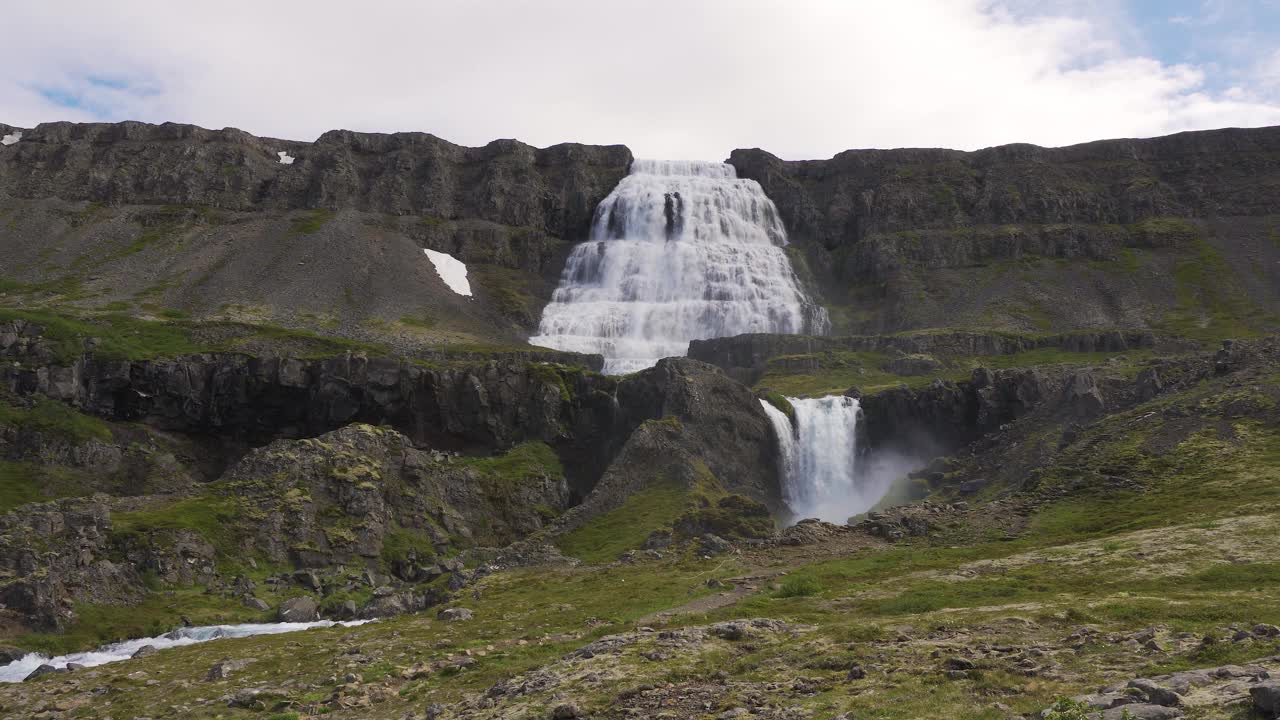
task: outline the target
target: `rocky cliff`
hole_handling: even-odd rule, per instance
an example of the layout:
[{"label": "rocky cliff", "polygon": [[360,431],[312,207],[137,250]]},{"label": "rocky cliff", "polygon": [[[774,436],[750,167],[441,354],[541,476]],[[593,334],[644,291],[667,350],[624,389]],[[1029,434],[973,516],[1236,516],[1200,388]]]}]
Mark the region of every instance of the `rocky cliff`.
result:
[{"label": "rocky cliff", "polygon": [[[188,125],[127,122],[114,124],[50,123],[22,131],[21,141],[0,148],[0,252],[6,256],[0,275],[19,291],[89,307],[124,306],[134,312],[180,311],[201,317],[260,318],[283,325],[340,332],[351,337],[402,336],[418,345],[484,341],[521,344],[553,287],[570,245],[586,237],[595,207],[628,170],[632,154],[624,146],[559,145],[542,149],[503,139],[480,148],[465,148],[424,133],[375,134],[333,130],[312,143],[260,138],[235,129],[210,130]],[[458,296],[446,288],[421,252],[424,247],[451,254],[468,264],[474,298]]]},{"label": "rocky cliff", "polygon": [[[1222,309],[1224,304],[1250,305],[1272,315],[1280,304],[1275,289],[1258,281],[1256,269],[1274,265],[1280,177],[1280,127],[1192,132],[1145,140],[1109,140],[1062,148],[1011,145],[970,152],[931,149],[849,150],[829,160],[786,162],[760,150],[735,150],[729,160],[742,176],[762,183],[832,304],[849,308],[835,317],[845,330],[895,330],[915,327],[966,326],[1031,330],[1158,326],[1184,320],[1178,313],[1225,324],[1214,313],[1241,313],[1243,308]],[[1200,277],[1178,263],[1196,260],[1236,279],[1238,289],[1215,297]],[[1054,303],[1054,298],[1073,297],[1071,304]]]},{"label": "rocky cliff", "polygon": [[[373,134],[339,130],[328,132],[312,143],[257,137],[236,129],[210,130],[190,125],[141,123],[87,124],[55,122],[22,131],[21,141],[0,152],[0,193],[16,198],[95,202],[110,205],[194,205],[237,211],[327,209],[435,217],[441,220],[471,219],[536,230],[561,238],[585,237],[596,204],[628,170],[632,155],[625,146],[556,145],[542,150],[514,140],[497,140],[481,148],[462,147],[425,133]],[[295,159],[287,164],[280,162],[281,151]]]},{"label": "rocky cliff", "polygon": [[[1156,346],[1157,338],[1149,332],[1137,331],[1083,332],[1053,335],[1027,336],[959,331],[869,336],[812,336],[765,334],[748,334],[733,337],[691,341],[688,357],[718,366],[730,375],[749,385],[761,379],[771,359],[789,356],[808,356],[831,351],[886,353],[901,355],[939,355],[972,356],[1012,355],[1039,349],[1053,348],[1072,353],[1118,352]],[[811,358],[797,358],[798,362],[789,364],[789,369],[800,371]],[[904,374],[926,374],[936,368],[926,368],[923,373],[899,373]]]}]

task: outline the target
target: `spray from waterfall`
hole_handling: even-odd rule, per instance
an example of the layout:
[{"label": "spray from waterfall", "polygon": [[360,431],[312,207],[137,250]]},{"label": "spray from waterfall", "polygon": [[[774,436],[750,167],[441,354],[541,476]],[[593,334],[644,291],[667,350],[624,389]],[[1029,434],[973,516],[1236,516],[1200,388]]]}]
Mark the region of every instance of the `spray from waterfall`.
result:
[{"label": "spray from waterfall", "polygon": [[829,396],[818,398],[788,398],[795,412],[795,422],[769,402],[760,400],[778,439],[780,472],[782,476],[784,500],[797,518],[816,518],[842,524],[850,517],[868,511],[884,496],[896,474],[897,467],[889,468],[858,456],[857,431],[860,409],[857,399],[840,396]]},{"label": "spray from waterfall", "polygon": [[804,294],[783,247],[787,244],[785,230],[772,203],[757,182],[737,178],[733,166],[721,163],[635,160],[630,173],[597,208],[589,240],[574,247],[532,343],[553,348],[604,355],[606,373],[626,373],[650,366],[663,357],[685,355],[691,340],[755,333],[825,333],[829,325],[826,312]]}]

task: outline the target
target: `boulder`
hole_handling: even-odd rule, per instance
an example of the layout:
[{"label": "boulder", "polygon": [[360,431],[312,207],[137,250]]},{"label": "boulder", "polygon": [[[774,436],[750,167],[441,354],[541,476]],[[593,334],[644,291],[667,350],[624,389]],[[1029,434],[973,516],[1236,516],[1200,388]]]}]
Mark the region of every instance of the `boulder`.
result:
[{"label": "boulder", "polygon": [[1280,681],[1274,680],[1268,680],[1250,687],[1250,694],[1254,709],[1265,718],[1280,718]]},{"label": "boulder", "polygon": [[41,664],[24,678],[24,681],[31,681],[47,675],[67,672],[66,668],[58,668],[49,664]]},{"label": "boulder", "polygon": [[440,611],[437,615],[438,619],[449,622],[468,621],[473,619],[474,615],[470,609],[464,608],[447,608]]},{"label": "boulder", "polygon": [[319,619],[319,608],[315,600],[309,597],[296,597],[283,602],[278,609],[278,619],[282,622],[298,623],[315,621]]},{"label": "boulder", "polygon": [[1174,707],[1182,704],[1182,699],[1179,694],[1168,688],[1158,684],[1152,680],[1139,678],[1132,680],[1128,683],[1128,687],[1140,691],[1148,700],[1152,704],[1169,707]]}]

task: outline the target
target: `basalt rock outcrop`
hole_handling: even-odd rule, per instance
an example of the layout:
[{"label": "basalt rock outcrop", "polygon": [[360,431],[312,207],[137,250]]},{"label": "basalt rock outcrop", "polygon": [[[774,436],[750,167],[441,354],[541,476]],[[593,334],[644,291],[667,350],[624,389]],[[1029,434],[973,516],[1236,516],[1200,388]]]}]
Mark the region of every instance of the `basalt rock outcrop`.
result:
[{"label": "basalt rock outcrop", "polygon": [[[1226,341],[1218,351],[1155,360],[1135,375],[1103,365],[1086,367],[1052,366],[1038,368],[976,369],[969,379],[957,382],[937,380],[920,389],[902,386],[859,398],[865,420],[857,426],[867,448],[893,450],[920,457],[933,453],[999,458],[1001,448],[1014,449],[1019,442],[1004,432],[1017,422],[1021,438],[1055,428],[1061,433],[1057,444],[1064,447],[1074,442],[1081,428],[1102,418],[1125,412],[1160,395],[1193,389],[1218,376],[1241,377],[1240,383],[1253,383],[1279,361],[1280,347],[1274,337],[1250,341]],[[1252,390],[1251,401],[1231,404],[1230,417],[1255,417],[1270,423],[1273,412],[1269,394],[1258,386],[1241,385]],[[946,464],[916,472],[917,477],[938,481],[947,469]],[[974,477],[970,488],[958,488],[963,496],[982,488],[987,478]],[[1190,413],[1184,409],[1164,409],[1164,413],[1176,416]]]},{"label": "basalt rock outcrop", "polygon": [[[375,565],[388,551],[388,537],[402,528],[427,534],[436,550],[443,553],[454,543],[500,547],[540,530],[547,518],[565,511],[571,499],[569,485],[550,463],[526,462],[517,470],[502,476],[454,454],[415,448],[405,436],[391,429],[355,424],[313,439],[280,440],[248,453],[223,476],[223,493],[249,508],[241,514],[256,518],[243,547],[274,562],[306,567],[322,567],[336,564]],[[430,572],[396,566],[408,580]],[[394,563],[412,562],[414,558],[392,557]],[[425,551],[419,561],[428,565],[431,559]]]},{"label": "basalt rock outcrop", "polygon": [[[744,383],[753,384],[761,378],[771,359],[787,356],[803,356],[832,351],[877,352],[902,356],[938,354],[960,356],[1005,355],[1047,348],[1079,353],[1118,352],[1155,346],[1158,338],[1149,331],[1123,331],[1119,330],[1032,336],[960,331],[943,331],[914,334],[830,337],[769,334],[762,333],[691,341],[688,356],[717,366]],[[928,374],[923,371],[897,374]]]},{"label": "basalt rock outcrop", "polygon": [[1237,284],[1236,296],[1267,309],[1280,307],[1277,292],[1251,279],[1251,267],[1268,267],[1277,259],[1265,239],[1280,208],[1270,188],[1280,179],[1280,127],[1190,132],[1144,140],[1109,140],[1059,148],[1010,145],[969,152],[938,149],[848,150],[828,160],[783,161],[760,149],[734,150],[729,160],[741,177],[758,180],[770,196],[829,302],[849,306],[853,314],[838,331],[871,332],[964,325],[1033,330],[1156,326],[1166,320],[1178,286],[1171,276],[1176,262],[1206,255]]},{"label": "basalt rock outcrop", "polygon": [[[173,123],[154,125],[137,122],[81,124],[55,121],[22,131],[21,141],[0,152],[0,194],[29,199],[50,198],[118,205],[197,205],[238,211],[328,208],[452,219],[471,219],[538,230],[559,238],[585,237],[596,205],[628,170],[632,154],[625,146],[556,145],[542,150],[514,140],[497,140],[481,148],[462,147],[425,133],[376,134],[334,130],[311,143],[257,137],[236,129],[213,130]],[[280,163],[280,151],[296,159],[291,164]]]},{"label": "basalt rock outcrop", "polygon": [[792,234],[831,247],[858,242],[873,234],[928,228],[1022,224],[1128,224],[1155,217],[1263,216],[1280,213],[1280,202],[1266,188],[1280,177],[1280,127],[1189,132],[1151,139],[1104,140],[1056,149],[1018,143],[971,152],[939,149],[847,150],[828,160],[782,161],[762,150],[735,150],[729,159],[742,177],[758,180],[774,201]]},{"label": "basalt rock outcrop", "polygon": [[[587,236],[596,206],[628,171],[632,158],[625,146],[558,145],[540,149],[509,139],[476,148],[462,147],[425,133],[379,134],[332,130],[311,143],[257,137],[236,129],[209,130],[189,125],[140,123],[82,124],[59,122],[22,130],[21,141],[0,148],[0,253],[6,257],[0,276],[34,292],[52,288],[65,295],[89,288],[93,306],[150,304],[203,317],[268,319],[272,324],[419,346],[477,341],[514,346],[526,340],[554,286],[570,247]],[[458,295],[443,284],[421,250],[426,248],[451,254],[468,265],[472,295]],[[282,164],[279,152],[294,160]]]}]

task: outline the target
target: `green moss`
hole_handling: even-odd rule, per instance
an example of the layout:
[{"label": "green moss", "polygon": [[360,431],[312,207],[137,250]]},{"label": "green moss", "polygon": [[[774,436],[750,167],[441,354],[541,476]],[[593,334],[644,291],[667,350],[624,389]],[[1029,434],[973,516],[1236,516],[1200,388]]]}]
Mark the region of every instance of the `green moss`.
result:
[{"label": "green moss", "polygon": [[[722,496],[713,478],[709,478],[691,495],[701,506],[681,516],[675,523],[676,530],[685,534],[700,535],[707,532],[729,538],[765,538],[773,534],[777,528],[767,507],[751,498],[735,494]],[[706,469],[706,475],[710,477],[710,471]]]},{"label": "green moss", "polygon": [[558,388],[561,401],[566,402],[572,402],[573,398],[571,390],[565,380],[565,374],[579,372],[579,369],[548,363],[536,363],[529,366],[529,374],[545,383],[550,384]]},{"label": "green moss", "polygon": [[1156,246],[1173,245],[1193,241],[1202,234],[1200,228],[1188,219],[1175,217],[1155,217],[1131,224],[1126,227],[1131,236],[1140,243],[1149,246]]},{"label": "green moss", "polygon": [[796,421],[796,412],[794,407],[788,398],[780,393],[765,388],[757,391],[757,397],[761,398],[783,413],[791,422],[794,425]]},{"label": "green moss", "polygon": [[419,563],[430,563],[436,556],[436,551],[430,534],[423,530],[402,527],[397,524],[393,524],[384,535],[381,556],[384,565],[388,567],[394,562],[412,557],[416,558]]},{"label": "green moss", "polygon": [[623,552],[640,546],[654,529],[670,526],[691,507],[692,501],[689,490],[675,482],[656,480],[652,485],[631,495],[620,507],[602,514],[561,537],[557,543],[563,553],[590,563],[600,563],[614,560]]},{"label": "green moss", "polygon": [[60,498],[85,496],[92,492],[93,484],[79,472],[66,468],[0,460],[0,514],[29,503],[46,502]]},{"label": "green moss", "polygon": [[319,232],[336,214],[330,209],[316,209],[292,220],[289,234],[296,235],[311,235]]},{"label": "green moss", "polygon": [[433,316],[427,313],[420,313],[422,314],[411,316],[402,316],[398,321],[405,325],[421,329],[429,329],[434,327],[437,321]]}]

